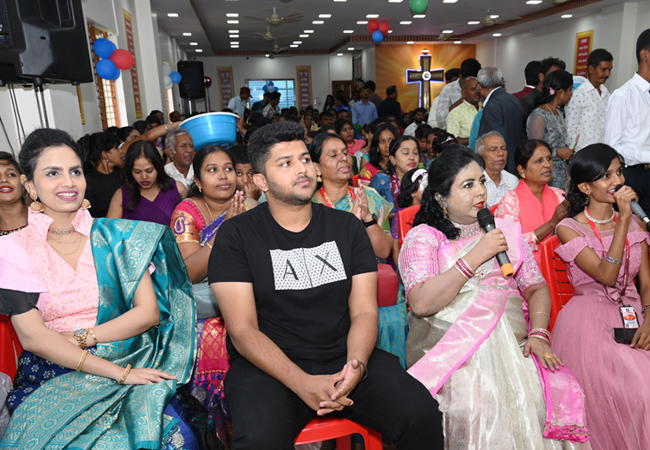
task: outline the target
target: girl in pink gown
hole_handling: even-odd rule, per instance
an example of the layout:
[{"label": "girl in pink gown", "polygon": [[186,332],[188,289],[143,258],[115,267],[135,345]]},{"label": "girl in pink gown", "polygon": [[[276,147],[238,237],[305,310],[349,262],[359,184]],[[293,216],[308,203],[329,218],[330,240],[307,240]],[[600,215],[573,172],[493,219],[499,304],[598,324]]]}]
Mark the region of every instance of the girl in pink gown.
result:
[{"label": "girl in pink gown", "polygon": [[[561,244],[555,251],[567,264],[567,274],[574,288],[574,296],[562,309],[553,330],[552,349],[577,378],[585,391],[587,419],[592,435],[591,444],[594,450],[613,450],[646,449],[650,447],[650,385],[647,380],[650,369],[650,321],[645,321],[650,307],[644,309],[644,305],[650,305],[650,264],[648,258],[648,245],[650,238],[643,225],[631,214],[630,201],[637,198],[633,190],[626,186],[615,192],[616,186],[625,182],[620,157],[614,149],[603,144],[593,144],[575,155],[570,167],[571,182],[567,198],[571,204],[570,218],[565,219],[557,226],[557,235]],[[623,328],[623,321],[619,308],[625,304],[635,308],[640,327],[636,332],[631,344],[616,343],[612,328]],[[636,275],[641,295],[637,291],[633,281]],[[612,210],[615,202],[618,206],[619,215]]]}]

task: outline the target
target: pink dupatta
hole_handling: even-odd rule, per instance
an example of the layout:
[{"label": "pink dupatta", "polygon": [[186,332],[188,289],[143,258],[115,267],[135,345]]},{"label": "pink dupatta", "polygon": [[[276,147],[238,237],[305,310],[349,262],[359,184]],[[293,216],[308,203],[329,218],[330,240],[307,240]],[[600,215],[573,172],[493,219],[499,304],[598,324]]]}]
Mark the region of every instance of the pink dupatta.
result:
[{"label": "pink dupatta", "polygon": [[[499,266],[495,260],[491,273],[482,280],[478,297],[470,307],[465,310],[431,349],[407,371],[428,389],[432,396],[438,393],[448,378],[471,357],[492,332],[503,315],[507,301],[507,289],[518,289],[514,278],[507,280],[503,277]],[[542,386],[547,412],[543,436],[548,439],[565,440],[583,443],[589,439],[585,423],[584,395],[578,381],[565,366],[554,372],[544,369],[533,354]],[[521,228],[513,222],[496,219],[497,227],[502,230],[511,246],[508,255],[516,272],[521,267],[522,243]],[[457,249],[450,243],[439,250],[441,260],[456,260]],[[463,240],[457,241],[456,246],[462,248],[471,243],[477,238],[473,237]]]},{"label": "pink dupatta", "polygon": [[[542,202],[540,203],[524,180],[521,180],[515,190],[519,200],[520,218],[521,227],[524,233],[531,232],[550,220],[553,216],[556,208],[559,204],[558,198],[549,186],[545,184],[542,195]],[[540,250],[533,252],[538,266],[541,266],[541,253]],[[551,237],[550,233],[546,238],[539,242],[540,244]]]}]

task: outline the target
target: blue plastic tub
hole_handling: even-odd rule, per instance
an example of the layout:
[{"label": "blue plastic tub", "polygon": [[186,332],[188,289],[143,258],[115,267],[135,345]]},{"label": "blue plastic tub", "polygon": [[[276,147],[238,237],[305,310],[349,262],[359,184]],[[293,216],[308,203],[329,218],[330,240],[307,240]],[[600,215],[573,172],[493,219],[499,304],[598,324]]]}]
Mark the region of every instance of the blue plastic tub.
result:
[{"label": "blue plastic tub", "polygon": [[213,112],[199,115],[183,121],[180,126],[189,132],[193,140],[195,150],[197,151],[207,145],[217,145],[229,147],[235,143],[237,131],[236,122],[238,116],[232,113],[222,112]]}]

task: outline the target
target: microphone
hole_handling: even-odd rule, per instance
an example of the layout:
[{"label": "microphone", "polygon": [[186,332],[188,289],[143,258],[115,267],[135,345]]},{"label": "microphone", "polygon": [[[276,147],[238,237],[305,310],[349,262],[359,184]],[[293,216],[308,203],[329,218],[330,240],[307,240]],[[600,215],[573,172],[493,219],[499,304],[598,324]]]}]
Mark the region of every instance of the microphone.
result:
[{"label": "microphone", "polygon": [[[636,200],[632,200],[630,204],[631,209],[634,214],[644,222],[647,224],[650,223],[650,219],[646,213],[641,207]],[[625,185],[621,184],[616,187],[615,191],[617,191],[623,187]]]},{"label": "microphone", "polygon": [[[489,209],[482,209],[478,211],[478,220],[481,227],[487,232],[489,232],[496,229],[494,218]],[[514,270],[506,252],[500,252],[495,255],[504,277],[505,279],[511,278],[514,274]]]}]

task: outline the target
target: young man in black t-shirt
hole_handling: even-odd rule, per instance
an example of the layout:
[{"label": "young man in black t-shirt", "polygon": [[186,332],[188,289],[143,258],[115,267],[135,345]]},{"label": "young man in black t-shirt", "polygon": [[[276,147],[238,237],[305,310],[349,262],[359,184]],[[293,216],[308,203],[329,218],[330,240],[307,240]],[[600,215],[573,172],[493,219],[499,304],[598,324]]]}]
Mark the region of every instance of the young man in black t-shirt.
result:
[{"label": "young man in black t-shirt", "polygon": [[304,426],[317,415],[333,414],[376,429],[384,438],[394,440],[399,449],[443,449],[441,417],[437,403],[423,386],[404,371],[396,357],[376,348],[378,319],[376,262],[371,244],[363,225],[354,215],[310,202],[316,188],[316,171],[303,140],[304,131],[301,125],[286,121],[266,126],[254,134],[249,147],[249,158],[255,171],[254,182],[267,195],[268,203],[224,222],[217,235],[209,263],[209,280],[228,329],[228,350],[231,357],[231,367],[225,382],[226,397],[233,422],[233,449],[289,449]]}]

